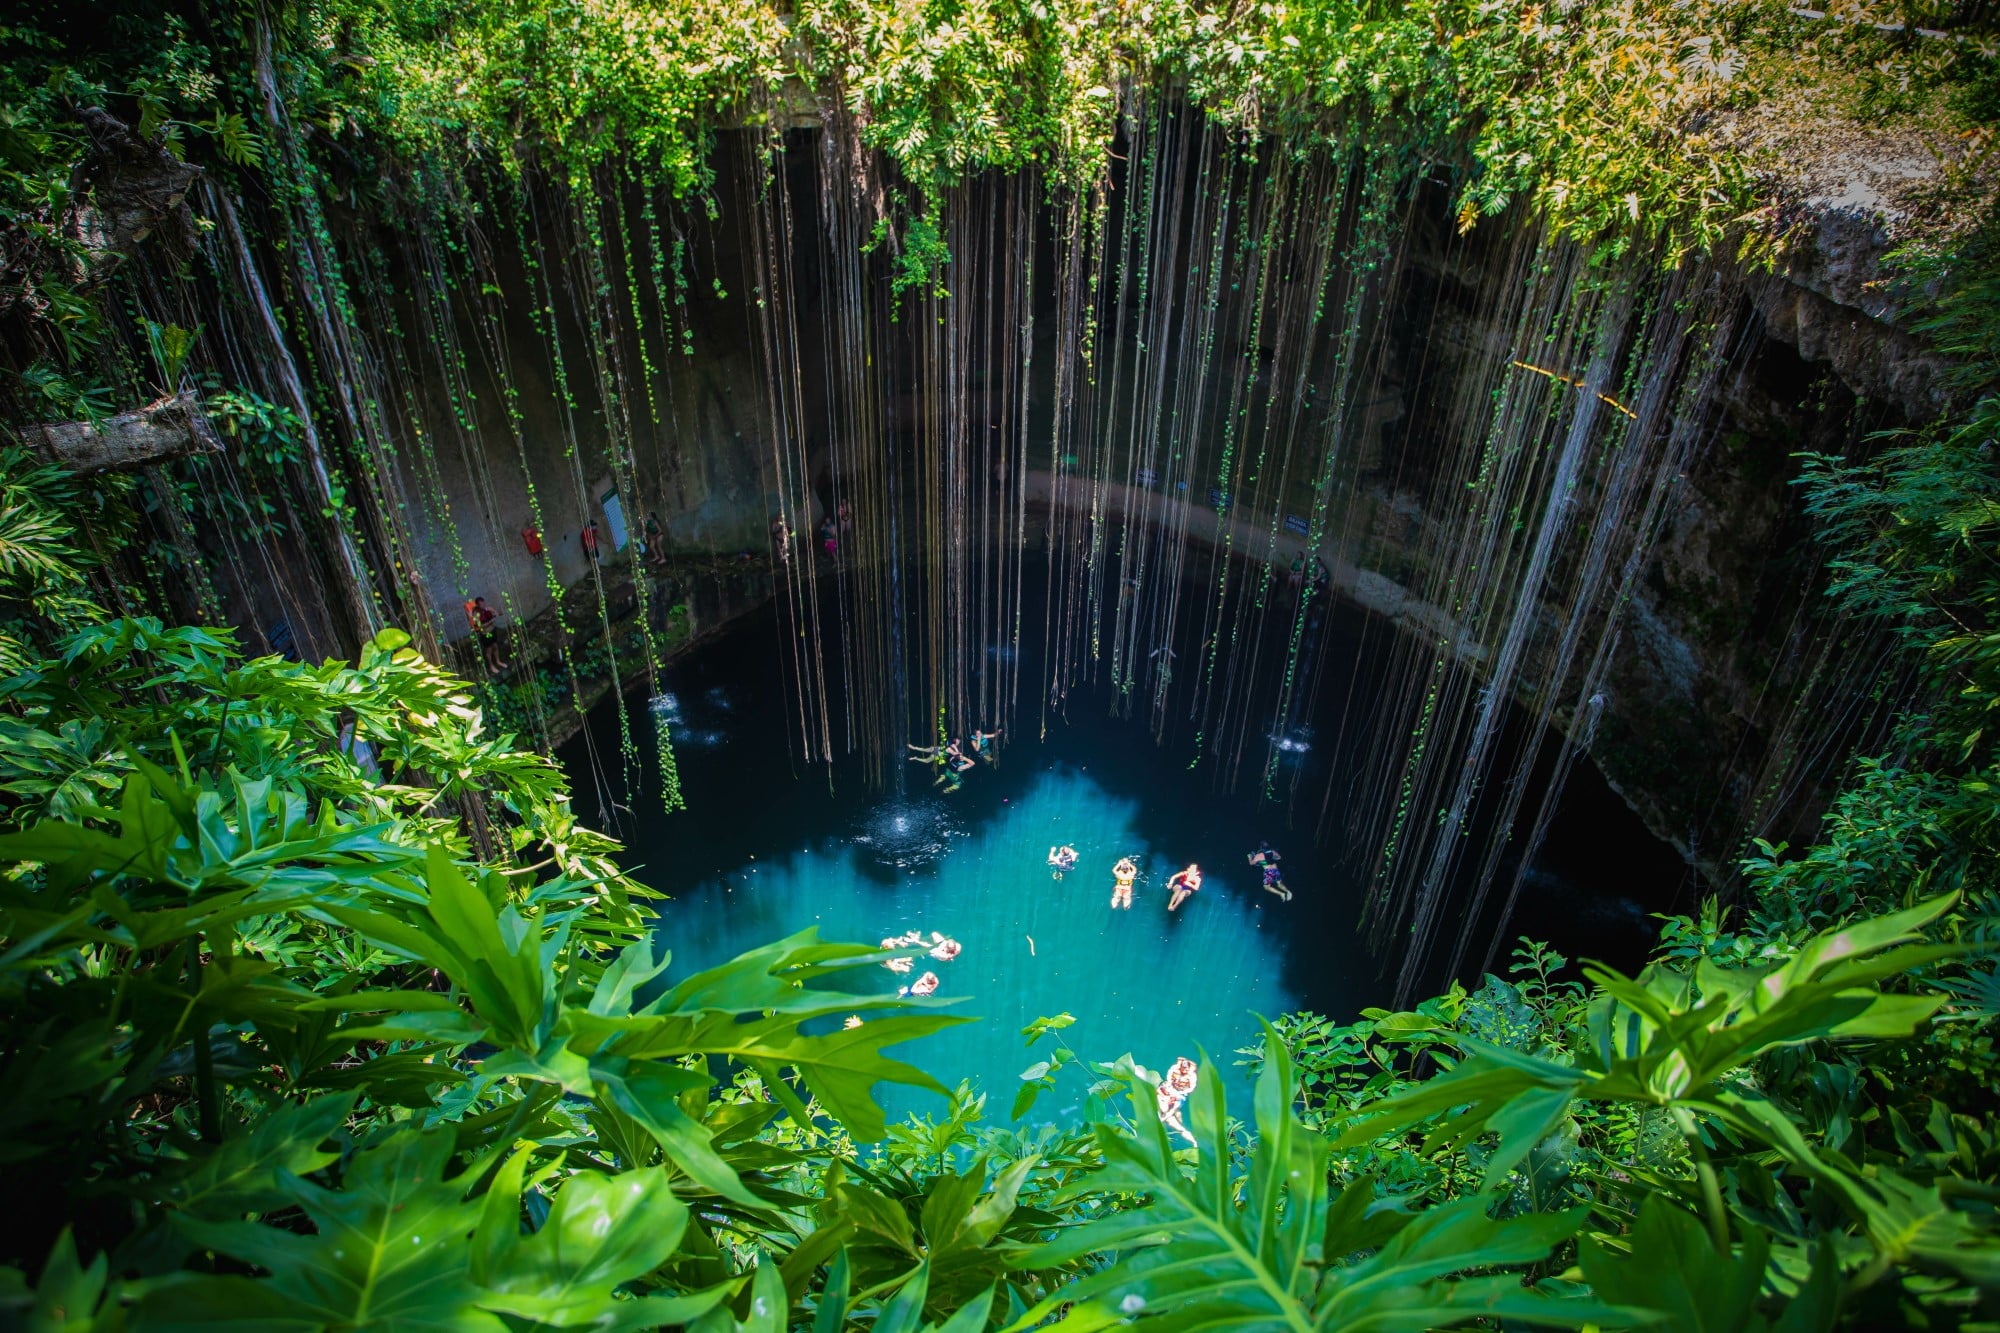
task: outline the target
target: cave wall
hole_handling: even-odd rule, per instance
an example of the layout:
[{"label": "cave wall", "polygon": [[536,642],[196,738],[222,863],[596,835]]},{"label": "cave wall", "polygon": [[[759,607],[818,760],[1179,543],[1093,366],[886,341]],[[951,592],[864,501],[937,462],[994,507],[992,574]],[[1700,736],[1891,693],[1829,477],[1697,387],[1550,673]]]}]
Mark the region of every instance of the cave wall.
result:
[{"label": "cave wall", "polygon": [[[657,515],[669,553],[694,557],[752,552],[761,563],[776,506],[771,417],[745,305],[756,297],[747,288],[735,231],[688,218],[686,317],[694,332],[684,350],[646,291],[640,297],[647,324],[643,347],[628,321],[617,328],[609,353],[626,367],[653,366],[648,391],[628,390],[625,403],[607,402],[592,371],[592,349],[579,312],[560,297],[550,302],[508,248],[496,247],[481,282],[497,306],[498,356],[458,302],[454,335],[472,400],[462,425],[453,419],[441,359],[411,348],[407,361],[423,373],[412,432],[427,436],[427,461],[406,449],[399,461],[405,495],[443,492],[412,515],[423,577],[443,638],[457,642],[469,632],[460,602],[476,594],[528,621],[551,606],[550,578],[571,589],[587,584],[591,570],[580,537],[588,519],[598,520],[603,555],[615,554],[603,494],[618,482],[612,452],[622,446],[628,455],[623,471],[640,493],[617,497],[629,542],[638,540],[646,514]],[[532,525],[537,504],[550,567],[528,554],[521,531]],[[607,419],[616,412],[630,425],[613,430]],[[407,308],[398,313],[402,328],[416,326]],[[435,467],[436,484],[419,475],[419,467]],[[627,309],[629,292],[614,296]]]},{"label": "cave wall", "polygon": [[[1830,728],[1801,705],[1852,685],[1854,655],[1817,611],[1821,554],[1811,545],[1794,480],[1800,450],[1853,453],[1876,431],[1934,415],[1943,401],[1937,367],[1880,293],[1884,239],[1868,217],[1831,212],[1802,229],[1802,242],[1781,273],[1744,277],[1742,324],[1699,450],[1681,478],[1621,631],[1601,706],[1556,714],[1648,826],[1719,884],[1747,836],[1806,839],[1868,717]],[[573,587],[589,575],[577,535],[610,481],[613,432],[587,369],[589,340],[573,312],[553,312],[559,350],[569,369],[570,403],[563,403],[529,275],[497,263],[505,357],[520,404],[518,445],[493,368],[473,368],[475,409],[468,429],[430,431],[451,523],[431,511],[416,516],[424,574],[445,638],[464,636],[460,599],[478,593],[528,619],[550,605],[546,577],[518,535],[530,518],[525,477],[535,478],[556,579]],[[1455,392],[1453,378],[1505,333],[1481,321],[1504,226],[1489,223],[1470,239],[1457,237],[1441,190],[1418,198],[1381,314],[1382,356],[1356,400],[1354,507],[1332,526],[1347,539],[1333,558],[1337,586],[1363,606],[1421,631],[1451,630],[1451,616],[1411,594],[1440,497],[1429,483],[1422,422]],[[624,498],[628,526],[657,511],[674,551],[697,555],[765,554],[780,489],[771,402],[744,248],[743,206],[723,153],[717,217],[689,216],[691,356],[654,338],[654,402],[629,402],[631,454],[642,494]],[[630,366],[649,355],[621,330],[617,354]],[[1038,311],[1037,335],[1045,347],[1054,320]],[[1298,542],[1281,536],[1275,546],[1281,562]],[[807,299],[802,324],[823,318]]]},{"label": "cave wall", "polygon": [[[1878,741],[1898,695],[1877,689],[1897,658],[1860,629],[1833,621],[1823,602],[1825,552],[1813,539],[1798,485],[1801,452],[1865,456],[1879,433],[1933,418],[1944,408],[1942,367],[1882,293],[1887,240],[1878,217],[1833,207],[1804,217],[1788,259],[1770,273],[1742,273],[1737,330],[1717,395],[1705,404],[1702,443],[1678,478],[1643,574],[1627,607],[1599,707],[1556,714],[1617,792],[1715,886],[1729,883],[1733,859],[1754,836],[1797,845],[1810,840],[1855,748]],[[1479,292],[1487,278],[1479,250],[1444,233],[1441,208],[1420,209],[1403,279],[1404,304],[1382,378],[1379,441],[1357,525],[1371,537],[1357,558],[1364,567],[1399,585],[1415,582],[1423,534],[1440,499],[1426,488],[1405,427],[1447,396],[1468,350],[1503,333],[1481,323]],[[1546,605],[1547,640],[1563,612]],[[1520,702],[1533,704],[1531,671]]]}]

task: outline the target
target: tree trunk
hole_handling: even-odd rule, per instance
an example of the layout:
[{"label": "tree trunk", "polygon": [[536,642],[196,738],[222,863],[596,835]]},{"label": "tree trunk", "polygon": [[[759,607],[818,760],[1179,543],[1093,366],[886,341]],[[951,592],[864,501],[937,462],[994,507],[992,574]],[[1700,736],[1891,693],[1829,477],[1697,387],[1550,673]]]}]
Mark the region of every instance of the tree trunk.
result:
[{"label": "tree trunk", "polygon": [[29,428],[28,439],[46,456],[78,475],[141,468],[187,454],[223,452],[192,394],[184,392],[97,422],[77,421]]}]

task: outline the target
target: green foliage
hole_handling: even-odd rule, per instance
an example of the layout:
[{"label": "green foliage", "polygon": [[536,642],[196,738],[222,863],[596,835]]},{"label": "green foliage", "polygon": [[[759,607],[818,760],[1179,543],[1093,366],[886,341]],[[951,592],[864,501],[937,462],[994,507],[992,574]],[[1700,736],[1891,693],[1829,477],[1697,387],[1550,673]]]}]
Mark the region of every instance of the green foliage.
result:
[{"label": "green foliage", "polygon": [[95,562],[78,545],[74,515],[81,503],[81,487],[66,470],[37,460],[22,447],[0,448],[0,671],[16,671],[26,664],[31,645],[87,623],[103,615],[90,595],[86,573]]},{"label": "green foliage", "polygon": [[[72,1213],[102,1289],[141,1326],[287,1319],[295,1327],[425,1326],[644,1327],[690,1319],[734,1290],[727,1268],[712,1281],[715,1218],[784,1252],[796,1246],[778,1176],[808,1168],[764,1129],[782,1111],[824,1167],[848,1136],[880,1137],[886,1127],[869,1091],[880,1080],[936,1086],[882,1050],[954,1022],[927,1003],[833,987],[840,976],[874,974],[880,950],[819,943],[809,932],[668,985],[637,906],[647,894],[610,863],[611,843],[576,826],[556,770],[484,737],[462,688],[385,633],[354,667],[239,660],[221,635],[124,620],[86,631],[4,687],[9,804],[0,913],[6,1149],[22,1180],[79,1203]],[[67,1273],[55,1215],[16,1225],[6,1252],[31,1272],[55,1243],[49,1274]],[[241,1270],[128,1284],[133,1275],[170,1273],[201,1253],[229,1257]],[[711,1060],[743,1068],[747,1080],[718,1086]],[[985,1223],[959,1221],[947,1244],[966,1245]]]},{"label": "green foliage", "polygon": [[1065,1263],[1093,1254],[1109,1257],[1102,1267],[1023,1314],[1009,1329],[1025,1330],[1067,1304],[1057,1329],[1096,1329],[1135,1318],[1142,1327],[1424,1330],[1493,1317],[1561,1328],[1600,1323],[1622,1314],[1566,1293],[1532,1289],[1510,1270],[1542,1261],[1575,1231],[1582,1215],[1572,1212],[1496,1220],[1485,1215],[1490,1200],[1476,1196],[1415,1213],[1379,1206],[1372,1181],[1360,1179],[1331,1200],[1327,1188],[1329,1143],[1297,1119],[1290,1104],[1294,1069],[1276,1042],[1258,1080],[1256,1131],[1246,1172],[1234,1179],[1221,1079],[1205,1064],[1190,1119],[1198,1148],[1192,1175],[1184,1169],[1155,1107],[1152,1084],[1132,1068],[1124,1071],[1139,1118],[1135,1133],[1104,1125],[1096,1133],[1105,1164],[1101,1183],[1135,1196],[1135,1203],[1050,1242],[1033,1256],[1041,1264]]},{"label": "green foliage", "polygon": [[[0,583],[18,611],[0,645],[0,1154],[26,1207],[0,1233],[0,1317],[36,1325],[698,1329],[978,1333],[996,1325],[1419,1329],[1460,1324],[1802,1330],[1847,1327],[1991,1328],[2000,1316],[2000,1147],[1991,1127],[2000,889],[1994,882],[1995,486],[1991,263],[1981,241],[1911,272],[1950,289],[1928,327],[1971,367],[1954,384],[1971,409],[1864,462],[1808,459],[1807,502],[1837,556],[1833,596],[1909,640],[1933,693],[1885,760],[1860,765],[1813,849],[1760,846],[1745,861],[1746,902],[1666,922],[1657,959],[1634,978],[1524,945],[1508,974],[1348,1024],[1295,1014],[1265,1029],[1251,1129],[1233,1123],[1212,1067],[1191,1107],[1194,1149],[1167,1137],[1147,1071],[1083,1059],[1062,1015],[1032,1024],[1012,1121],[1065,1080],[1088,1079],[1083,1128],[987,1126],[983,1093],[961,1086],[939,1114],[890,1126],[872,1096],[881,1081],[944,1090],[888,1051],[953,1021],[929,1002],[866,990],[881,951],[794,936],[692,977],[656,951],[645,890],[617,869],[615,844],[576,823],[558,772],[494,733],[468,691],[387,633],[350,666],[242,659],[225,633],[103,617],[86,596],[74,484],[19,452],[0,457]],[[28,419],[102,416],[140,385],[107,351],[95,258],[78,239],[89,147],[74,108],[105,103],[154,145],[280,195],[408,181],[415,199],[488,169],[598,191],[617,169],[701,195],[710,135],[827,100],[902,172],[880,227],[896,292],[943,287],[942,196],[975,171],[1035,169],[1070,201],[1102,188],[1120,116],[1181,92],[1247,147],[1373,144],[1457,183],[1460,225],[1523,204],[1575,239],[1677,259],[1764,224],[1745,164],[1707,126],[1787,79],[1862,69],[1866,105],[1899,115],[1939,88],[1979,106],[1991,69],[1848,24],[1799,42],[1810,15],[1721,2],[1110,5],[1099,0],[811,0],[801,4],[331,3],[266,16],[224,7],[199,26],[121,5],[100,27],[10,28],[0,108],[0,194],[10,242],[0,301],[21,323],[14,406]],[[305,425],[287,408],[197,378],[241,476],[274,478],[300,464]],[[490,696],[510,724],[557,708],[619,651],[609,644]],[[266,21],[300,154],[272,138],[243,69]],[[178,389],[193,363],[195,332],[147,321],[131,356]],[[260,536],[277,530],[278,509],[206,510],[195,461],[175,465],[182,508]]]}]

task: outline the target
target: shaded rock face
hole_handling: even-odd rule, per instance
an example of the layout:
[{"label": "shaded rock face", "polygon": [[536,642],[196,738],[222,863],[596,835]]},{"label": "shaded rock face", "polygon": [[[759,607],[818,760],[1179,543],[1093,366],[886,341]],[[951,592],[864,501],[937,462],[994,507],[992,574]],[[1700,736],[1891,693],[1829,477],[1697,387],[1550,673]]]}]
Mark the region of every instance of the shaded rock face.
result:
[{"label": "shaded rock face", "polygon": [[[1866,454],[1878,433],[1932,418],[1945,408],[1943,365],[1917,336],[1901,326],[1882,279],[1889,245],[1880,225],[1858,212],[1833,210],[1820,217],[1783,273],[1742,278],[1736,337],[1715,393],[1697,406],[1704,415],[1700,444],[1673,487],[1654,546],[1622,618],[1608,676],[1592,707],[1555,712],[1611,784],[1659,836],[1720,887],[1750,838],[1808,842],[1854,748],[1875,741],[1894,695],[1875,697],[1883,670],[1896,659],[1851,626],[1834,624],[1823,605],[1825,551],[1815,545],[1797,484],[1801,453]],[[1367,564],[1387,578],[1414,583],[1438,498],[1425,490],[1422,434],[1401,431],[1450,399],[1467,358],[1453,353],[1506,335],[1484,323],[1479,293],[1492,279],[1477,254],[1441,236],[1413,238],[1406,281],[1430,316],[1392,329],[1379,455],[1402,463],[1400,472],[1385,465],[1366,494]],[[1542,645],[1554,640],[1563,610],[1547,603],[1538,610]],[[1531,708],[1546,652],[1516,687],[1518,701]]]},{"label": "shaded rock face", "polygon": [[1730,863],[1752,836],[1797,844],[1810,839],[1851,747],[1867,738],[1871,718],[1832,713],[1869,682],[1870,648],[1824,614],[1821,569],[1826,554],[1813,542],[1797,486],[1798,452],[1850,452],[1874,429],[1900,424],[1893,408],[1865,403],[1823,363],[1810,361],[1766,324],[1752,331],[1743,363],[1717,404],[1714,434],[1685,477],[1629,613],[1590,755],[1607,778],[1655,831],[1718,884],[1728,882]]},{"label": "shaded rock face", "polygon": [[1799,228],[1800,238],[1780,277],[1759,285],[1754,300],[1769,339],[1792,347],[1804,361],[1824,366],[1852,395],[1892,406],[1905,420],[1920,421],[1939,415],[1947,406],[1943,364],[1921,338],[1901,325],[1903,314],[1890,294],[1885,263],[1894,245],[1879,214],[1830,202],[1812,212]]}]

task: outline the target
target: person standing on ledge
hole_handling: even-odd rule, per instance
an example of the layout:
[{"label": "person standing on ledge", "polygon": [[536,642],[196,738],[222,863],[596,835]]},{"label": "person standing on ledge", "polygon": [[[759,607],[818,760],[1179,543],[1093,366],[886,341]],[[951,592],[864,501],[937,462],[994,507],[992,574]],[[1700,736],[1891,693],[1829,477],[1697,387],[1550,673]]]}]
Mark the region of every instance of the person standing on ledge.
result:
[{"label": "person standing on ledge", "polygon": [[645,561],[656,568],[666,565],[667,556],[664,531],[657,517],[656,511],[649,510],[644,521],[644,533]]},{"label": "person standing on ledge", "polygon": [[600,563],[600,549],[597,520],[591,517],[580,535],[580,543],[593,569]]},{"label": "person standing on ledge", "polygon": [[1202,873],[1198,865],[1190,863],[1186,868],[1169,879],[1168,886],[1171,892],[1168,910],[1173,911],[1201,887]]},{"label": "person standing on ledge", "polygon": [[1114,880],[1114,889],[1111,899],[1111,907],[1115,909],[1130,909],[1132,902],[1134,884],[1140,867],[1127,855],[1120,859],[1113,868]]},{"label": "person standing on ledge", "polygon": [[480,646],[485,666],[490,674],[497,674],[504,669],[502,646],[494,629],[497,615],[487,604],[482,595],[463,603],[473,638]]}]

